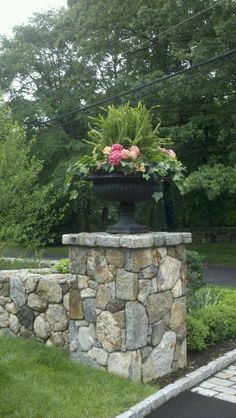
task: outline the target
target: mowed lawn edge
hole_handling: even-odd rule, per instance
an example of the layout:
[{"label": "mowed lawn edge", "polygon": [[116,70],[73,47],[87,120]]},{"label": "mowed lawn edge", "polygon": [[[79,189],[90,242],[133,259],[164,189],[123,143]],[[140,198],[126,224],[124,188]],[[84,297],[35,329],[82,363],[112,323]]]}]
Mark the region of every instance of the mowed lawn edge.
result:
[{"label": "mowed lawn edge", "polygon": [[191,251],[196,251],[200,254],[205,257],[205,263],[211,265],[215,265],[232,267],[236,267],[236,243],[225,242],[217,243],[197,243],[193,242],[193,244],[189,245],[187,249]]},{"label": "mowed lawn edge", "polygon": [[75,363],[71,361],[66,350],[56,347],[48,347],[41,343],[20,338],[6,337],[0,337],[0,417],[41,418],[112,418],[157,391],[158,387],[130,381],[116,376],[102,370],[92,369],[85,365]]}]

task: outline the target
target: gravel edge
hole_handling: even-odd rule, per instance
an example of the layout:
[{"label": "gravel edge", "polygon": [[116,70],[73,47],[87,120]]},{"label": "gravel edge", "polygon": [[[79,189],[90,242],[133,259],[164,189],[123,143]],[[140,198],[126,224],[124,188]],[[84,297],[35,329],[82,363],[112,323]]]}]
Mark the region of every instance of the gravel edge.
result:
[{"label": "gravel edge", "polygon": [[115,417],[116,418],[144,418],[154,410],[159,407],[165,403],[170,399],[175,397],[184,391],[189,390],[203,381],[209,377],[217,373],[223,369],[227,367],[236,361],[236,349],[235,349],[212,361],[206,365],[199,368],[193,372],[186,374],[186,376],[177,380],[173,383],[168,385],[160,390],[154,394],[148,397],[125,412]]}]

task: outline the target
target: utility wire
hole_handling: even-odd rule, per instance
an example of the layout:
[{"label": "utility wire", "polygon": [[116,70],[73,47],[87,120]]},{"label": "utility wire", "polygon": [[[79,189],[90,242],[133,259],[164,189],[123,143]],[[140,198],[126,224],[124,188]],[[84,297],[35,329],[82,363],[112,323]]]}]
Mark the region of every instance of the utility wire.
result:
[{"label": "utility wire", "polygon": [[[163,37],[166,34],[170,32],[174,29],[180,26],[186,22],[200,15],[213,8],[217,6],[218,2],[217,0],[216,3],[206,8],[184,20],[169,28],[164,30],[164,31],[158,33],[155,39],[149,38],[140,45],[140,47],[145,44],[149,42],[151,42],[155,43],[158,38],[159,40],[159,37]],[[120,56],[124,55],[129,54],[127,53],[133,54],[141,50],[138,48],[133,50],[128,50],[124,52],[119,53]],[[125,40],[130,38],[133,36],[138,36],[145,32],[146,29],[134,34],[128,35],[124,38],[122,39]],[[47,90],[46,93],[47,94],[51,92],[54,92],[58,89],[55,87]],[[103,6],[100,10],[102,11],[106,10],[109,5],[110,1],[108,3]],[[119,41],[112,45],[117,45],[123,42]],[[128,30],[134,30],[131,28],[125,28]],[[57,116],[54,117],[57,118]]]},{"label": "utility wire", "polygon": [[[209,69],[207,68],[203,69],[202,69],[200,74],[197,72],[194,73],[189,75],[188,78],[192,79],[193,78],[200,75],[201,74],[202,75],[205,73],[209,73]],[[142,96],[142,98],[148,96],[152,96],[158,93],[158,87],[154,89],[151,90],[153,91],[144,92]],[[231,96],[236,94],[236,92],[232,92],[230,93],[226,93],[222,95],[214,95],[215,98],[222,98],[226,96]],[[186,78],[182,78],[178,80],[173,81],[175,82],[171,84],[172,87],[184,82],[186,82]],[[225,65],[225,63],[224,61],[220,63],[218,63],[217,68],[217,70]],[[161,105],[159,106],[163,109],[164,108],[166,108]],[[170,103],[171,105],[171,101],[170,99]],[[168,107],[169,109],[169,104]]]},{"label": "utility wire", "polygon": [[202,10],[195,14],[183,20],[169,28],[159,33],[158,34],[155,38],[149,38],[145,41],[141,43],[139,47],[133,50],[127,50],[120,54],[122,55],[133,54],[143,49],[142,47],[151,42],[155,43],[159,38],[162,38],[167,34],[187,22],[201,15],[214,8],[218,5],[218,2],[215,3],[207,8]]},{"label": "utility wire", "polygon": [[[135,101],[137,102],[139,100],[143,100],[144,97],[148,96],[152,96],[158,92],[159,91],[157,87],[156,89],[149,90],[143,93],[141,98],[136,97]],[[222,98],[226,96],[231,96],[236,94],[236,92],[231,92],[233,93],[226,93],[222,95],[216,95],[213,97],[218,98]],[[172,86],[176,86],[176,85],[181,83],[186,82],[186,79],[181,78],[180,80],[175,80],[174,84],[173,82],[172,85]],[[192,79],[194,77],[199,76],[199,74],[200,73],[196,72],[188,76]],[[68,121],[70,122],[67,123],[72,123],[79,119],[77,115],[76,117]],[[225,62],[223,62],[217,65],[217,70],[225,65]],[[206,68],[201,71],[201,75],[210,71],[208,70],[210,69]],[[92,114],[91,112],[88,114],[93,115],[94,115],[98,112],[92,110]],[[167,108],[164,106],[160,105],[161,109]],[[168,107],[169,108],[170,108],[169,104]]]},{"label": "utility wire", "polygon": [[[151,38],[146,36],[147,39],[143,42],[140,45],[137,49],[132,50],[130,49],[120,53],[121,55],[132,54],[133,54],[139,51],[141,47],[151,42],[154,43],[161,37],[163,37],[170,32],[187,22],[201,15],[214,8],[218,5],[218,1],[217,0],[214,4],[208,7],[189,17],[183,20],[167,29],[166,29],[161,32],[159,32],[155,38]],[[126,40],[132,37],[141,35],[145,33],[147,29],[151,29],[151,27],[147,27],[139,32],[128,35],[122,40]],[[106,5],[101,8],[101,12],[102,11],[108,7],[106,6],[112,2],[108,2],[107,5]],[[127,27],[126,29],[135,32],[132,28]],[[122,41],[118,41],[113,46],[123,42]]]},{"label": "utility wire", "polygon": [[[151,42],[155,43],[158,38],[163,37],[168,33],[180,26],[186,22],[200,15],[217,6],[218,2],[215,3],[207,8],[202,10],[196,14],[191,16],[188,18],[181,21],[175,25],[159,33],[155,38],[156,39],[149,38],[140,45],[140,46],[150,42]],[[120,55],[133,54],[139,51],[140,51],[140,47],[139,48],[132,50],[127,50],[122,53],[121,51]],[[102,11],[107,8],[107,7],[111,1],[108,1],[100,10]],[[57,88],[47,89],[46,94],[57,90]],[[130,35],[128,35],[122,40],[125,40],[130,38],[135,35],[134,34]],[[140,31],[142,32],[138,32],[135,36],[141,35],[141,34],[145,32],[146,31]],[[119,41],[112,45],[117,45],[123,42]],[[132,30],[132,28],[129,29]]]},{"label": "utility wire", "polygon": [[73,110],[54,117],[44,122],[40,122],[41,125],[47,124],[55,120],[77,113],[82,113],[90,109],[103,105],[112,101],[131,94],[142,90],[154,85],[188,72],[194,71],[208,64],[212,63],[216,61],[232,55],[236,53],[236,47],[234,49],[221,53],[203,61],[197,63],[189,67],[178,70],[166,75],[162,77],[140,85],[136,87],[117,94],[108,98],[99,101],[88,105],[83,107],[78,107]]}]

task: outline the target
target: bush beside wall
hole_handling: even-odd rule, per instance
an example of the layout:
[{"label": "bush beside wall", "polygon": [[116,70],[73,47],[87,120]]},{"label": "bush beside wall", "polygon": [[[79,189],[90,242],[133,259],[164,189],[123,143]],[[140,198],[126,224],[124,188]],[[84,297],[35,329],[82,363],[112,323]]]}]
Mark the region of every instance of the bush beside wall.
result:
[{"label": "bush beside wall", "polygon": [[227,289],[222,291],[222,295],[217,305],[210,305],[200,309],[196,309],[187,315],[187,342],[189,350],[201,350],[213,345],[217,342],[232,337],[236,337],[236,290],[231,290]]}]

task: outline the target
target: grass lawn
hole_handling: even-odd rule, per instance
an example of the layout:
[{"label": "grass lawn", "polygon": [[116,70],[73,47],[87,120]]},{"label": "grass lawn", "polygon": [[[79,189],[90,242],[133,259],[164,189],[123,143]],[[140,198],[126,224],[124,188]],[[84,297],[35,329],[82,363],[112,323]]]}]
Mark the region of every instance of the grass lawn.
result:
[{"label": "grass lawn", "polygon": [[60,246],[56,247],[46,247],[43,254],[43,257],[48,258],[47,255],[48,253],[50,256],[50,258],[54,258],[55,256],[55,259],[60,258],[64,258],[68,257],[68,246]]},{"label": "grass lawn", "polygon": [[65,350],[58,348],[49,348],[37,342],[18,338],[0,337],[0,418],[10,417],[27,418],[113,418],[117,415],[156,391],[157,387],[132,382],[118,377],[103,371],[92,369],[84,365],[73,363]]},{"label": "grass lawn", "polygon": [[211,264],[225,266],[236,266],[236,243],[231,243],[225,242],[227,243],[194,243],[188,246],[188,250],[193,250],[198,252],[204,256],[207,264]]},{"label": "grass lawn", "polygon": [[19,257],[23,258],[27,257],[46,258],[57,259],[64,258],[68,257],[68,246],[48,247],[44,248],[40,250],[39,254],[38,254],[33,251],[26,250],[15,246],[14,244],[8,244],[8,243],[2,248],[1,252],[2,256],[7,257]]},{"label": "grass lawn", "polygon": [[0,259],[0,270],[14,270],[32,268],[30,269],[37,268],[43,268],[44,266],[45,265],[41,264],[40,263],[33,260],[32,261],[26,260],[22,260],[18,259],[14,260]]}]

